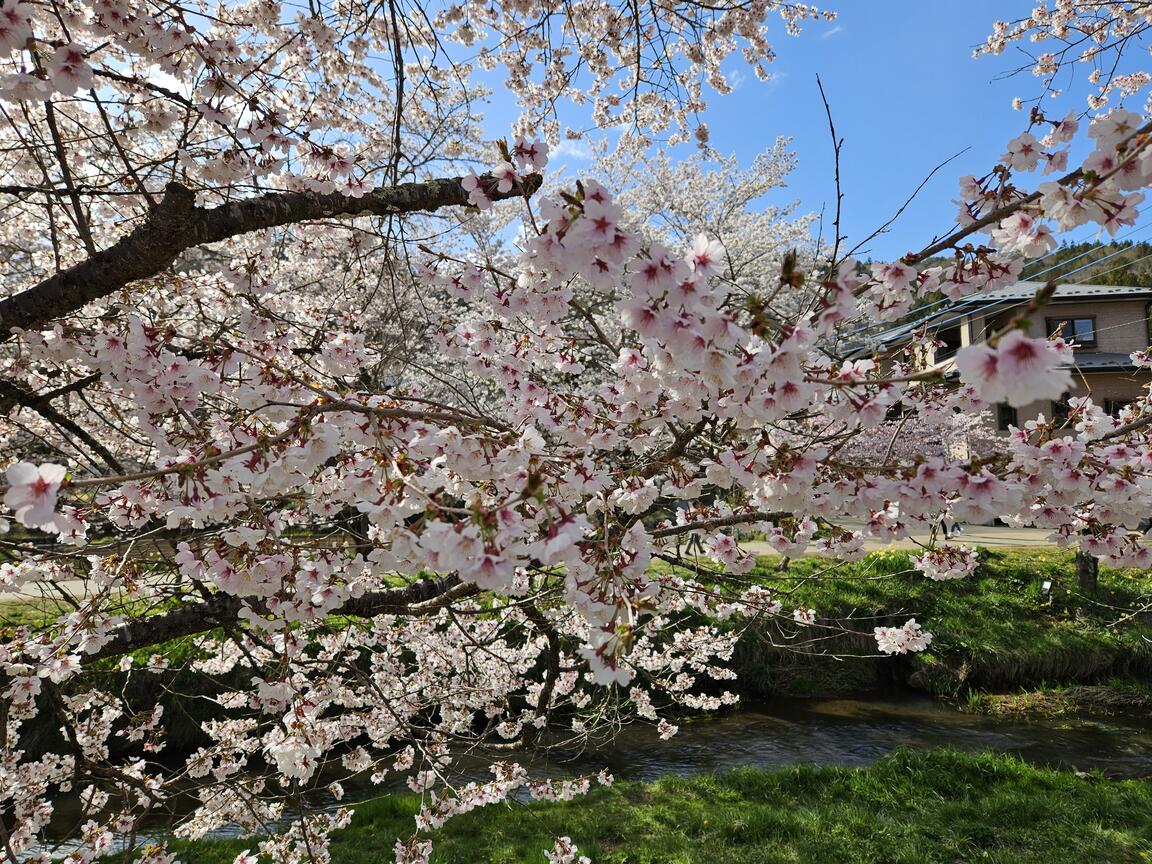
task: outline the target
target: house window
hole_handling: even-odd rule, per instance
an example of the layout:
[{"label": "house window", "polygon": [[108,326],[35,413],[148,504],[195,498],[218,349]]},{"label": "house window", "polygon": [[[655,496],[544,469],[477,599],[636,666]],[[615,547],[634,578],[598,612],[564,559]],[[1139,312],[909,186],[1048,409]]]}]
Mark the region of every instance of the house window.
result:
[{"label": "house window", "polygon": [[988,338],[1008,328],[1013,319],[1013,313],[1009,311],[1007,312],[1002,312],[984,319],[984,330],[983,334],[979,334],[979,338]]},{"label": "house window", "polygon": [[1018,427],[1018,416],[1016,408],[1006,403],[998,403],[996,406],[996,422],[998,431],[1007,431],[1012,427]]},{"label": "house window", "polygon": [[1075,341],[1079,347],[1094,347],[1096,343],[1095,317],[1078,317],[1076,318],[1047,318],[1047,335],[1052,336],[1059,332],[1066,341]]},{"label": "house window", "polygon": [[1057,424],[1063,424],[1067,422],[1071,409],[1069,403],[1070,393],[1064,393],[1059,400],[1051,402],[1051,411],[1053,422]]},{"label": "house window", "polygon": [[935,350],[934,360],[938,363],[955,356],[961,346],[961,333],[959,325],[939,331],[936,335],[937,342],[942,343]]},{"label": "house window", "polygon": [[1126,407],[1130,405],[1132,400],[1128,399],[1105,399],[1103,405],[1105,413],[1117,419],[1120,414]]}]

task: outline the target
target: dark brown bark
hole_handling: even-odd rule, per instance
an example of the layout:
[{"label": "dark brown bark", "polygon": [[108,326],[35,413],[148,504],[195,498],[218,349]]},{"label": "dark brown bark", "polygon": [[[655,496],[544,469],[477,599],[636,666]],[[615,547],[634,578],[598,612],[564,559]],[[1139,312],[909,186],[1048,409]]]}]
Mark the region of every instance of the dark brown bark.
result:
[{"label": "dark brown bark", "polygon": [[[239,613],[245,601],[232,595],[217,593],[210,600],[185,605],[168,612],[131,621],[114,630],[112,639],[96,652],[85,657],[86,661],[115,656],[175,639],[207,632],[218,627],[232,626],[240,622]],[[424,579],[406,587],[366,593],[333,610],[331,614],[369,618],[385,614],[406,615],[427,613],[442,605],[430,602],[441,599],[447,602],[479,593],[476,586],[462,582],[457,575],[432,579]],[[250,600],[251,605],[259,608],[260,600]],[[420,604],[429,604],[416,610]]]},{"label": "dark brown bark", "polygon": [[1099,564],[1096,557],[1081,550],[1077,550],[1076,557],[1077,581],[1080,592],[1088,596],[1095,596],[1097,589]]},{"label": "dark brown bark", "polygon": [[693,531],[700,531],[759,522],[775,522],[794,514],[784,511],[754,511],[717,518],[697,521],[658,529],[651,532],[650,536],[654,538],[662,538],[687,533]]},{"label": "dark brown bark", "polygon": [[[336,193],[287,192],[267,194],[210,208],[197,207],[194,191],[175,183],[169,184],[163,198],[141,225],[115,244],[23,291],[0,301],[0,340],[10,338],[11,328],[34,329],[77,310],[133,282],[161,274],[187,249],[258,230],[324,218],[367,214],[386,215],[435,210],[448,206],[468,205],[468,195],[458,178],[442,178],[377,190],[358,198]],[[541,175],[533,174],[507,193],[489,192],[497,200],[534,194],[542,183]]]},{"label": "dark brown bark", "polygon": [[[56,409],[49,402],[55,396],[81,387],[63,388],[59,391],[43,395],[32,393],[21,386],[8,381],[0,380],[0,415],[5,415],[17,405],[31,409],[64,431],[73,435],[85,444],[103,460],[113,471],[122,472],[123,467],[110,451],[83,427]],[[97,375],[80,380],[91,381],[97,379]]]}]

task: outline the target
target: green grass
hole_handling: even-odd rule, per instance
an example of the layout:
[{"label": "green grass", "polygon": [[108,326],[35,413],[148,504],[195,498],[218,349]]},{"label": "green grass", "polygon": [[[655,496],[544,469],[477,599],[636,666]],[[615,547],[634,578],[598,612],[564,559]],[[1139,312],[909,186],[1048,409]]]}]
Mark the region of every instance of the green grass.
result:
[{"label": "green grass", "polygon": [[[786,607],[815,608],[820,616],[853,620],[848,626],[869,633],[875,624],[900,624],[913,616],[935,636],[929,652],[896,660],[897,679],[933,693],[953,696],[971,689],[1008,690],[1047,684],[1093,683],[1111,677],[1135,679],[1152,677],[1152,614],[1146,611],[1125,619],[1125,610],[1136,610],[1152,602],[1152,579],[1147,572],[1100,569],[1098,594],[1089,598],[1078,593],[1072,553],[1051,549],[1003,551],[981,549],[979,570],[967,579],[934,582],[912,571],[906,552],[882,552],[823,575],[830,560],[810,557],[792,562],[786,573],[775,570],[779,559],[763,559],[753,578],[775,590]],[[836,664],[825,657],[770,648],[751,638],[738,650],[737,669],[760,692],[822,693],[869,688],[884,671],[873,659]],[[843,637],[820,644],[821,652],[848,654],[875,651],[869,640]],[[1049,597],[1040,594],[1043,579],[1054,583]],[[779,637],[780,631],[768,624],[767,635]]]},{"label": "green grass", "polygon": [[18,600],[0,600],[0,639],[9,636],[11,632],[20,627],[28,627],[34,630],[40,630],[52,624],[67,608],[62,601],[46,598],[22,598]]},{"label": "green grass", "polygon": [[[764,559],[751,577],[772,588],[787,607],[815,608],[822,617],[846,619],[863,637],[837,637],[812,646],[774,647],[754,631],[742,638],[732,664],[740,676],[735,686],[748,697],[781,694],[811,696],[870,692],[887,683],[909,685],[935,695],[958,699],[972,710],[993,713],[1044,713],[1057,715],[1104,706],[1107,711],[1125,709],[1121,702],[1094,694],[1092,699],[1053,697],[1049,693],[1071,685],[1097,684],[1113,679],[1124,681],[1152,680],[1152,614],[1144,612],[1115,625],[1128,611],[1152,601],[1152,578],[1146,572],[1100,569],[1099,593],[1091,599],[1077,593],[1072,553],[1056,550],[997,551],[981,549],[978,573],[960,581],[934,582],[912,571],[906,552],[881,552],[826,574],[828,558],[806,558],[793,561],[786,572],[777,572],[778,559]],[[222,712],[208,697],[225,685],[247,684],[246,672],[215,683],[185,668],[194,648],[187,638],[137,653],[139,661],[154,649],[168,658],[174,668],[159,675],[136,670],[127,691],[132,706],[164,705],[171,750],[190,751],[204,742],[199,723]],[[870,632],[875,624],[901,624],[914,615],[935,637],[929,652],[897,658],[879,658]],[[18,625],[42,626],[62,611],[51,601],[0,602],[0,637]],[[780,644],[794,628],[767,623],[760,634]],[[57,732],[47,725],[28,744],[34,750],[50,746]],[[1014,693],[1009,701],[971,699],[973,693]],[[1050,597],[1041,596],[1040,585],[1045,578],[1054,584]],[[121,682],[122,673],[105,673],[110,681]],[[840,662],[827,654],[848,655]]]},{"label": "green grass", "polygon": [[1031,690],[1001,694],[971,691],[964,702],[963,708],[971,713],[999,716],[1060,717],[1072,714],[1108,715],[1146,711],[1152,706],[1152,688],[1147,683],[1117,679],[1111,679],[1099,685],[1076,685],[1060,687],[1041,687]]},{"label": "green grass", "polygon": [[[960,864],[965,861],[999,864],[1145,864],[1152,859],[1152,784],[1036,769],[1006,756],[904,751],[863,769],[803,766],[774,771],[746,769],[688,779],[668,777],[651,784],[619,784],[570,803],[491,806],[451,821],[435,838],[434,862],[542,863],[554,836],[567,835],[597,864],[748,864]],[[389,860],[396,837],[411,835],[418,798],[398,795],[360,806],[350,827],[334,835],[332,864],[374,864]],[[229,864],[240,850],[257,846],[255,839],[181,844],[178,857],[187,864]]]}]

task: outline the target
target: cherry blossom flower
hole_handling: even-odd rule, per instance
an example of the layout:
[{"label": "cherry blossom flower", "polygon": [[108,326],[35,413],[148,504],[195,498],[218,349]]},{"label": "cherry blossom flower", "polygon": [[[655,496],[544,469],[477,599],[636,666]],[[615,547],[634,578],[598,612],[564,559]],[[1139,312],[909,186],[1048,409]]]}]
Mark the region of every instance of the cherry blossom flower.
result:
[{"label": "cherry blossom flower", "polygon": [[85,60],[85,51],[82,45],[72,43],[56,49],[49,63],[48,68],[53,86],[63,95],[73,95],[79,90],[91,89],[92,83],[92,69]]},{"label": "cherry blossom flower", "polygon": [[[942,507],[955,518],[1035,525],[1109,563],[1149,566],[1152,550],[1130,530],[1152,507],[1147,395],[1113,419],[1090,397],[1070,398],[1067,423],[1031,418],[994,442],[996,458],[983,458],[974,434],[988,403],[1040,400],[1068,385],[1069,346],[1012,332],[960,352],[961,388],[924,371],[925,330],[906,350],[872,349],[875,336],[935,293],[954,300],[1014,284],[1024,264],[1077,224],[1112,232],[1136,219],[1152,169],[1137,114],[1119,110],[1087,120],[1095,147],[1076,142],[1078,112],[1049,119],[1039,105],[998,166],[961,179],[956,229],[930,257],[827,268],[811,245],[809,216],[785,220],[756,203],[782,180],[793,158],[781,144],[747,167],[642,156],[649,133],[706,141],[706,129],[667,93],[611,87],[624,35],[637,36],[658,80],[706,81],[736,48],[766,60],[765,15],[774,10],[792,27],[815,10],[774,0],[715,11],[680,3],[674,40],[656,15],[651,30],[612,29],[577,3],[560,32],[593,49],[498,39],[556,11],[543,2],[477,4],[431,19],[438,36],[489,46],[476,62],[500,67],[526,112],[516,127],[560,140],[556,94],[587,101],[597,125],[629,116],[614,166],[636,180],[620,191],[591,179],[493,209],[549,157],[546,145],[520,138],[481,176],[408,183],[435,165],[474,165],[485,156],[452,69],[409,77],[401,113],[374,57],[419,52],[414,28],[336,27],[322,16],[283,16],[275,4],[239,4],[211,22],[169,3],[139,8],[102,0],[96,14],[44,14],[51,4],[0,0],[0,80],[13,128],[10,245],[28,254],[8,278],[16,298],[61,268],[81,267],[182,206],[227,215],[222,237],[79,307],[26,311],[9,339],[8,378],[75,415],[77,436],[19,407],[5,439],[80,454],[74,506],[57,506],[64,469],[20,463],[9,470],[8,509],[59,536],[0,565],[0,590],[50,583],[65,592],[81,567],[85,591],[47,627],[22,629],[0,641],[10,727],[44,720],[41,692],[62,683],[53,723],[71,723],[85,758],[163,799],[192,779],[200,806],[176,830],[191,840],[233,823],[247,833],[284,825],[258,845],[263,860],[326,860],[328,834],[351,818],[346,808],[283,822],[283,791],[337,766],[426,791],[419,832],[517,793],[565,801],[589,791],[593,777],[532,781],[521,766],[495,763],[492,780],[428,789],[451,772],[453,754],[532,738],[558,716],[572,735],[595,739],[628,712],[672,733],[662,709],[712,711],[739,701],[725,686],[742,618],[776,617],[797,641],[820,637],[813,610],[785,610],[771,591],[729,578],[754,566],[735,539],[754,529],[779,553],[859,557],[867,540],[899,540],[938,521]],[[216,696],[221,712],[202,726],[205,744],[181,766],[149,757],[165,742],[161,712],[126,703],[85,661],[147,656],[137,606],[195,640],[191,672],[242,683]],[[44,832],[56,795],[76,778],[74,754],[15,755],[0,793],[18,857]],[[1143,26],[1137,4],[1067,4],[996,31],[987,51],[1105,14],[1121,27]],[[87,860],[139,826],[150,793],[104,814],[97,789],[73,858]],[[82,207],[23,207],[60,155],[36,123],[50,103]],[[404,200],[447,189],[487,213],[387,212],[397,181]],[[959,578],[976,565],[969,549],[943,545],[915,558],[927,578]],[[880,654],[924,650],[932,639],[916,621],[873,631]],[[1152,84],[1137,70],[1097,82],[1101,102]],[[181,534],[174,555],[153,555],[136,542],[165,525]],[[163,655],[112,666],[128,676],[174,674]],[[427,861],[431,845],[421,832],[395,846],[397,861]],[[265,195],[281,223],[247,231]],[[1038,49],[1036,71],[1056,75],[1062,54]],[[570,864],[579,852],[563,837],[551,855]],[[1060,173],[1031,189],[1033,169]],[[78,551],[87,531],[109,543]],[[180,180],[165,189],[156,165]]]},{"label": "cherry blossom flower", "polygon": [[710,240],[705,234],[697,234],[693,241],[691,249],[686,259],[698,275],[708,276],[718,271],[720,262],[724,252],[724,247],[717,239]]},{"label": "cherry blossom flower", "polygon": [[37,466],[26,462],[18,462],[7,469],[6,476],[9,486],[4,498],[4,505],[14,511],[16,518],[22,525],[53,530],[56,513],[57,493],[68,471],[64,466],[48,463]]},{"label": "cherry blossom flower", "polygon": [[530,141],[521,137],[516,139],[512,152],[518,166],[524,171],[541,171],[548,163],[549,146],[541,141]]},{"label": "cherry blossom flower", "polygon": [[956,366],[960,373],[961,381],[972,386],[982,399],[990,403],[1005,402],[1017,408],[1037,400],[1058,399],[1071,385],[1071,372],[1064,366],[1068,358],[1063,343],[1030,338],[1022,330],[1014,329],[1002,336],[995,347],[983,343],[964,347],[956,354]]},{"label": "cherry blossom flower", "polygon": [[882,653],[891,654],[901,654],[924,651],[932,643],[932,634],[923,631],[922,627],[915,619],[911,619],[901,627],[876,627],[874,632],[878,647]]},{"label": "cherry blossom flower", "polygon": [[999,158],[1008,166],[1015,171],[1030,171],[1036,168],[1041,154],[1040,144],[1032,134],[1026,132],[1009,142],[1007,152]]},{"label": "cherry blossom flower", "polygon": [[915,568],[934,581],[963,578],[973,573],[977,565],[977,556],[975,550],[965,546],[944,545],[918,556],[913,556],[911,560]]},{"label": "cherry blossom flower", "polygon": [[433,847],[432,841],[424,839],[413,838],[407,841],[397,839],[394,848],[395,864],[428,864]]},{"label": "cherry blossom flower", "polygon": [[519,178],[515,168],[511,163],[505,162],[501,162],[491,168],[491,175],[495,179],[497,192],[505,193],[511,190]]},{"label": "cherry blossom flower", "polygon": [[31,34],[30,24],[32,5],[24,0],[4,0],[0,7],[0,53],[6,53],[23,47]]},{"label": "cherry blossom flower", "polygon": [[556,837],[554,847],[544,853],[549,864],[592,864],[589,858],[579,854],[578,848],[568,836]]},{"label": "cherry blossom flower", "polygon": [[469,203],[482,210],[486,210],[492,207],[493,201],[485,187],[484,182],[472,171],[461,180],[462,187],[468,192]]}]

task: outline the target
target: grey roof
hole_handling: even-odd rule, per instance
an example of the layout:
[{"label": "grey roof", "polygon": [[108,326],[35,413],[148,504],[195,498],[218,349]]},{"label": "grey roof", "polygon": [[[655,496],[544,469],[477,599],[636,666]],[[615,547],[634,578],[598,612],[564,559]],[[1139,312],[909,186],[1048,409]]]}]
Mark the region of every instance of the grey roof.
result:
[{"label": "grey roof", "polygon": [[[1080,284],[1058,284],[1053,298],[1059,300],[1067,300],[1077,298],[1118,298],[1152,296],[1152,288],[1131,286]],[[959,301],[960,304],[979,304],[1026,300],[1030,299],[1045,283],[1041,282],[1023,281],[992,291],[968,296]]]},{"label": "grey roof", "polygon": [[861,342],[875,342],[881,344],[886,344],[899,341],[924,325],[929,318],[924,318],[892,327],[886,330],[873,333],[861,340]]},{"label": "grey roof", "polygon": [[[969,306],[980,306],[1007,303],[1019,304],[1030,300],[1045,283],[1029,281],[1023,281],[996,290],[967,296],[951,304],[939,307],[917,319],[871,334],[870,339],[881,344],[886,344],[899,341],[913,331],[923,326],[939,322],[943,319],[956,320],[958,312]],[[1068,301],[1076,299],[1128,299],[1146,296],[1152,298],[1152,288],[1129,286],[1062,284],[1057,287],[1053,296],[1054,301]]]},{"label": "grey roof", "polygon": [[[1134,371],[1139,368],[1133,364],[1130,354],[1110,352],[1083,352],[1077,351],[1074,356],[1074,363],[1064,368],[1075,368],[1082,373],[1089,373],[1115,371]],[[955,358],[950,358],[933,367],[943,372],[946,378],[953,379],[957,377],[959,373],[955,366]]]},{"label": "grey roof", "polygon": [[[1029,300],[1047,283],[1032,281],[1021,281],[997,290],[971,295],[949,304],[929,304],[930,310],[914,320],[876,331],[861,330],[868,335],[857,335],[853,344],[846,348],[849,354],[868,350],[875,344],[885,345],[900,342],[912,332],[924,326],[961,320],[959,316],[970,314],[966,309],[970,307],[1011,303],[1019,305]],[[1052,298],[1057,301],[1069,301],[1077,299],[1129,299],[1143,297],[1152,298],[1152,288],[1129,286],[1078,284],[1059,284]],[[1132,368],[1129,360],[1124,368]]]},{"label": "grey roof", "polygon": [[1123,370],[1131,370],[1137,368],[1132,361],[1130,354],[1111,352],[1086,352],[1076,351],[1074,358],[1075,367],[1084,372]]}]

